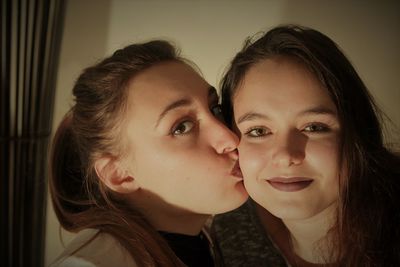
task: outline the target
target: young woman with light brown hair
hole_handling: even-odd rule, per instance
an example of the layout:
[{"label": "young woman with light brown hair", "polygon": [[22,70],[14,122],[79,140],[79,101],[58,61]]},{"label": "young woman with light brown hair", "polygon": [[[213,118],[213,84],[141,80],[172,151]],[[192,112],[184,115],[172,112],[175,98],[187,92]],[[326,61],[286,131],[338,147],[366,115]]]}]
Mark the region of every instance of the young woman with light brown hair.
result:
[{"label": "young woman with light brown hair", "polygon": [[52,145],[50,188],[54,209],[62,227],[79,234],[52,266],[213,266],[218,264],[217,259],[212,256],[212,246],[202,229],[211,214],[222,213],[240,206],[247,198],[238,164],[237,144],[239,139],[221,122],[220,109],[216,92],[186,61],[180,57],[172,45],[164,41],[153,41],[145,43],[130,45],[118,51],[98,64],[83,71],[73,87],[74,104],[59,126]]}]

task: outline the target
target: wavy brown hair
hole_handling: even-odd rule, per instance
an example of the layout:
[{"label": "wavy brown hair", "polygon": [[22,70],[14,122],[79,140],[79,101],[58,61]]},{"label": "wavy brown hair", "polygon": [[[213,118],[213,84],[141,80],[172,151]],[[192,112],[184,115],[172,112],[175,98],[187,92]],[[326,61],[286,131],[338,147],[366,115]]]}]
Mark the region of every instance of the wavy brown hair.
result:
[{"label": "wavy brown hair", "polygon": [[248,39],[240,52],[235,56],[221,82],[222,92],[222,106],[225,117],[229,124],[233,125],[233,113],[232,100],[247,71],[255,64],[263,60],[279,56],[284,56],[302,62],[317,78],[326,89],[337,109],[339,121],[342,129],[339,166],[340,170],[347,169],[347,173],[339,178],[339,200],[336,225],[329,232],[332,242],[333,251],[330,262],[336,262],[340,266],[400,266],[400,212],[398,207],[400,190],[400,160],[399,155],[385,147],[382,132],[381,114],[369,92],[350,62],[336,44],[327,36],[316,30],[295,25],[283,25],[272,29],[256,40]]},{"label": "wavy brown hair", "polygon": [[85,69],[76,82],[73,90],[74,104],[59,126],[54,138],[50,155],[50,192],[55,212],[62,227],[69,231],[76,232],[86,228],[93,228],[112,235],[126,248],[139,266],[183,266],[166,242],[140,213],[111,194],[97,176],[94,167],[95,160],[104,155],[119,157],[124,153],[123,148],[121,130],[125,116],[128,92],[128,82],[138,73],[150,67],[165,61],[177,61],[184,62],[175,48],[166,41],[157,40],[145,43],[130,45],[116,52],[96,65]]}]

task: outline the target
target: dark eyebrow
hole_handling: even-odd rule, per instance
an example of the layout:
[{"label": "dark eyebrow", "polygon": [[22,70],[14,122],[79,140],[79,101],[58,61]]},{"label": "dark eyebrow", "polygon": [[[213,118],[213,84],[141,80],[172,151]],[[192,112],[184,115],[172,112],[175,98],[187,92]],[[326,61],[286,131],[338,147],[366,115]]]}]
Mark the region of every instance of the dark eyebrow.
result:
[{"label": "dark eyebrow", "polygon": [[180,99],[172,103],[165,107],[161,114],[160,114],[158,119],[155,125],[155,127],[157,127],[159,123],[166,114],[172,110],[180,107],[187,106],[191,105],[192,103],[193,102],[189,99],[185,98],[184,99]]},{"label": "dark eyebrow", "polygon": [[[328,115],[335,116],[336,112],[329,108],[328,108],[321,106],[317,106],[312,108],[304,110],[299,113],[299,116],[314,115]],[[266,120],[270,118],[266,115],[260,113],[254,112],[247,112],[239,118],[237,124],[239,124],[243,122],[244,121],[249,121],[258,119],[262,119]]]},{"label": "dark eyebrow", "polygon": [[244,121],[249,121],[259,119],[268,119],[268,117],[267,116],[260,113],[252,112],[247,112],[239,118],[237,124],[239,124],[243,122]]},{"label": "dark eyebrow", "polygon": [[[164,109],[160,115],[155,125],[155,127],[157,127],[159,123],[166,114],[170,111],[177,108],[185,106],[188,106],[192,104],[192,100],[191,100],[187,98],[183,98],[173,102],[166,107]],[[218,101],[218,94],[216,93],[216,89],[212,86],[210,86],[208,92],[208,99],[211,99],[216,98]]]},{"label": "dark eyebrow", "polygon": [[329,108],[322,106],[317,106],[315,107],[301,111],[299,114],[300,116],[309,115],[337,115],[337,113],[333,110]]}]

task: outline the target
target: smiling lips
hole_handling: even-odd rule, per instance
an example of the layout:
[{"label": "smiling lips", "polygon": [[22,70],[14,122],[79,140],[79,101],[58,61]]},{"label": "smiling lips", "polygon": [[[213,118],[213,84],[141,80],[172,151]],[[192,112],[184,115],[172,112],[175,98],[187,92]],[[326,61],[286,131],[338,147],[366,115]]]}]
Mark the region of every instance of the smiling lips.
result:
[{"label": "smiling lips", "polygon": [[295,192],[304,189],[310,185],[313,181],[312,179],[303,177],[292,177],[288,178],[280,177],[274,177],[266,180],[271,186],[280,191],[289,192]]}]

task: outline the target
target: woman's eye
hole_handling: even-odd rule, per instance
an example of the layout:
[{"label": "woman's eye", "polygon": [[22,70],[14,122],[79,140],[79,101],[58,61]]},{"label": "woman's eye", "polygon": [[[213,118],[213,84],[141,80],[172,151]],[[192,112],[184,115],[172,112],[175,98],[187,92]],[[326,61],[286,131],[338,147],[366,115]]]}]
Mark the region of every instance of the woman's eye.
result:
[{"label": "woman's eye", "polygon": [[270,134],[270,130],[268,128],[260,127],[256,127],[258,128],[253,128],[246,131],[245,135],[251,137],[262,137],[267,135]]},{"label": "woman's eye", "polygon": [[305,127],[304,130],[306,132],[327,132],[329,130],[328,126],[325,125],[320,123],[315,123],[311,124]]},{"label": "woman's eye", "polygon": [[224,121],[224,118],[222,112],[222,108],[220,104],[216,104],[218,105],[213,106],[211,109],[212,114],[217,118],[222,121]]},{"label": "woman's eye", "polygon": [[186,134],[191,131],[195,124],[194,122],[190,121],[184,121],[180,123],[175,127],[174,127],[172,131],[172,135],[182,135]]}]

